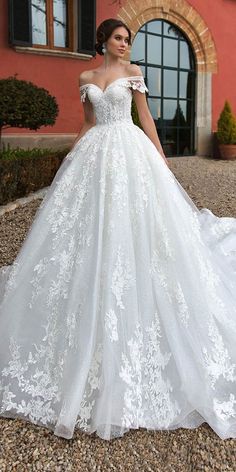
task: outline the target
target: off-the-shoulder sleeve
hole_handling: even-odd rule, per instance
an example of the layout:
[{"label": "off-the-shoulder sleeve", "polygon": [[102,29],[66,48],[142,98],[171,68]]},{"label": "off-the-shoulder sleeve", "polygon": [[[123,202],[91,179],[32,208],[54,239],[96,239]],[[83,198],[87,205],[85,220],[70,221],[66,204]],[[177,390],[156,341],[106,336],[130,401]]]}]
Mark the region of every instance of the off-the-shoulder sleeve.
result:
[{"label": "off-the-shoulder sleeve", "polygon": [[81,102],[85,102],[86,97],[88,88],[88,85],[84,85],[79,87],[80,92],[80,96]]},{"label": "off-the-shoulder sleeve", "polygon": [[142,93],[148,92],[148,88],[147,88],[145,83],[144,80],[143,76],[136,76],[128,79],[129,83],[132,89],[137,90]]}]

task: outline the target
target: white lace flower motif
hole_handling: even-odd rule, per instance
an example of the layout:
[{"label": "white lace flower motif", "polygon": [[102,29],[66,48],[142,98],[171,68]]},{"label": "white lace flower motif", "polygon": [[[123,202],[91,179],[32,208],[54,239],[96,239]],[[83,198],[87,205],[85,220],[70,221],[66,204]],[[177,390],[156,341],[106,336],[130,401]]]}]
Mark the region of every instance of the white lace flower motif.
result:
[{"label": "white lace flower motif", "polygon": [[111,341],[118,341],[117,321],[117,317],[113,309],[110,309],[109,311],[105,313],[105,329],[108,334]]}]

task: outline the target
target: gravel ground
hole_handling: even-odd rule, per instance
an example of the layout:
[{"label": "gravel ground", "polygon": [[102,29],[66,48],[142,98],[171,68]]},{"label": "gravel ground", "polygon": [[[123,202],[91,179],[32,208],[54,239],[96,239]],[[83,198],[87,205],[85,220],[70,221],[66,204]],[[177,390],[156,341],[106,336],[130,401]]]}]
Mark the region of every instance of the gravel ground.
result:
[{"label": "gravel ground", "polygon": [[[54,436],[52,432],[21,420],[13,420],[0,418],[0,472],[48,471],[53,472],[109,472],[113,471],[136,472],[195,472],[236,471],[236,439],[221,440],[206,423],[194,430],[180,429],[173,431],[146,431],[142,429],[129,431],[124,437],[110,441],[104,441],[97,437],[95,433],[88,435],[77,430],[70,441]],[[169,158],[170,168],[195,203],[200,208],[205,207],[211,209],[217,216],[231,216],[236,217],[236,161],[227,161],[196,157]],[[41,199],[31,202],[4,214],[0,219],[0,265],[12,263],[28,231]]]}]

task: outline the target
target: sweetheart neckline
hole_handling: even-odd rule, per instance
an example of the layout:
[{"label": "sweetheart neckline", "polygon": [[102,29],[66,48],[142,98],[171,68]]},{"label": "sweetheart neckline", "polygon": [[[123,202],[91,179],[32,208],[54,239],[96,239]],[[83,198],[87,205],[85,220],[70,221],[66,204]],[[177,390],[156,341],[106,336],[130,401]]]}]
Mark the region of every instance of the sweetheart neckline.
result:
[{"label": "sweetheart neckline", "polygon": [[80,90],[84,87],[91,85],[95,86],[96,87],[104,94],[109,87],[113,84],[117,82],[118,80],[125,79],[142,78],[143,80],[143,76],[141,75],[139,76],[132,76],[120,77],[114,80],[109,84],[107,86],[104,90],[98,85],[93,83],[88,83],[81,86],[80,85]]}]

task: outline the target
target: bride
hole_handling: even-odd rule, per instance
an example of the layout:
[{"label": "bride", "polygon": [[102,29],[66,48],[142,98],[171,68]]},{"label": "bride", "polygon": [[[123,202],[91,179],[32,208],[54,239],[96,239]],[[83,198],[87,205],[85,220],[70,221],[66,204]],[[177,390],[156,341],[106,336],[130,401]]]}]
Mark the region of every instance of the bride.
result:
[{"label": "bride", "polygon": [[[86,118],[77,140],[60,167],[39,209],[25,241],[12,266],[3,267],[1,271],[0,342],[0,416],[7,418],[20,418],[52,430],[54,434],[69,439],[73,437],[75,427],[89,434],[94,433],[106,440],[123,435],[131,429],[161,430],[197,427],[206,421],[221,439],[236,438],[236,218],[216,217],[208,208],[198,209],[168,167],[146,100],[147,89],[139,67],[121,59],[131,42],[130,28],[117,19],[107,19],[98,26],[96,49],[105,59],[97,69],[83,72],[80,77],[80,92]],[[131,116],[132,95],[136,103],[143,130],[134,125]]]}]

